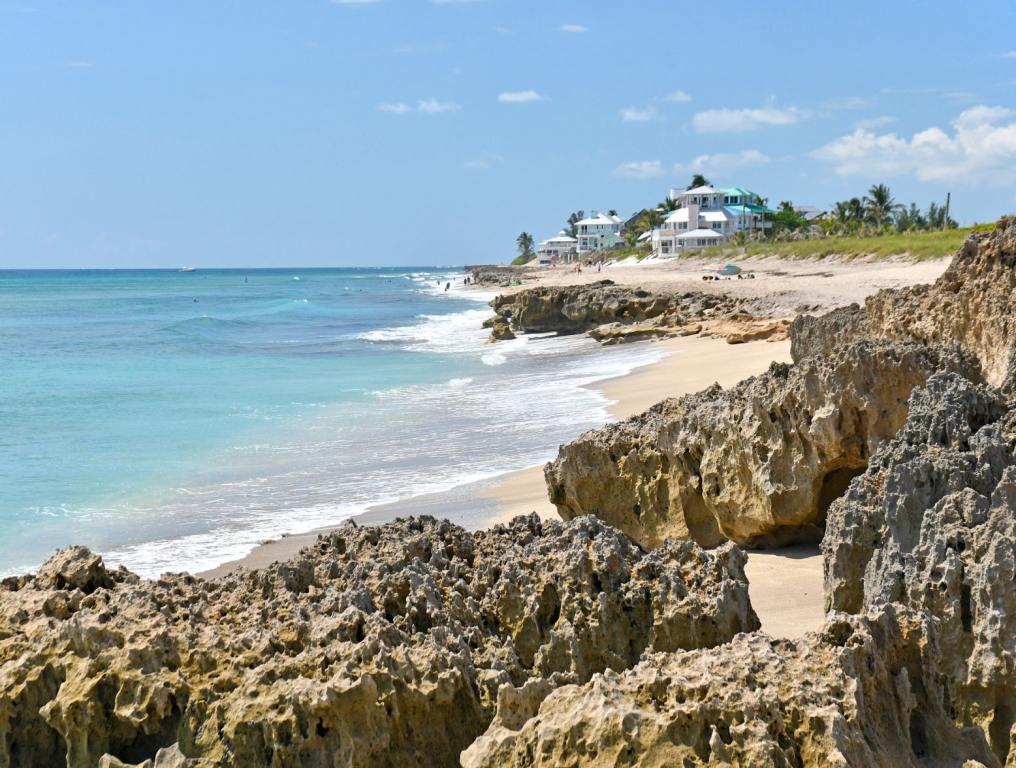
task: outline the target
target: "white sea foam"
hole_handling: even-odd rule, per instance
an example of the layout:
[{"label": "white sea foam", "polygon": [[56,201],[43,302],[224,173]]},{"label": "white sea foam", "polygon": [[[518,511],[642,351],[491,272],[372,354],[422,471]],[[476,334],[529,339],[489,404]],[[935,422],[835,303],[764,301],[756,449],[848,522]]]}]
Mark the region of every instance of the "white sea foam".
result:
[{"label": "white sea foam", "polygon": [[361,334],[358,338],[369,342],[394,344],[405,350],[423,352],[450,353],[476,351],[489,334],[482,326],[482,322],[491,314],[488,310],[476,309],[452,314],[440,315],[421,315],[416,323],[405,326],[374,330]]}]

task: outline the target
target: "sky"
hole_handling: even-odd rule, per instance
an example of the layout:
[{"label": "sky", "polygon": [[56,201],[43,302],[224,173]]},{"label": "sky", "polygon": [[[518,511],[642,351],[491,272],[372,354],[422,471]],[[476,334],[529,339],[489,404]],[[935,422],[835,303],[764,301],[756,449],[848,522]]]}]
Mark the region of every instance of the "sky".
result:
[{"label": "sky", "polygon": [[1016,206],[1016,1],[983,0],[972,13],[942,0],[834,3],[808,1],[691,3],[668,0],[178,0],[168,3],[92,0],[0,0],[0,268],[426,265],[486,263],[510,259],[522,230],[541,240],[557,233],[570,212],[615,209],[624,215],[656,203],[699,171],[719,186],[746,186],[770,200],[828,207],[884,181],[900,202],[926,205],[952,194],[952,214],[964,224],[992,220]]}]

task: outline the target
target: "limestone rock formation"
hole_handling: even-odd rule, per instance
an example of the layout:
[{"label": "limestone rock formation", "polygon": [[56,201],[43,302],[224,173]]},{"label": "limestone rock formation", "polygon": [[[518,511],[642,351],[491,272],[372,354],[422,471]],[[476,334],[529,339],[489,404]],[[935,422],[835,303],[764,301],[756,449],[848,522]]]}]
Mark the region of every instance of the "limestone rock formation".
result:
[{"label": "limestone rock formation", "polygon": [[492,324],[491,329],[490,342],[515,339],[516,337],[508,323],[499,318],[496,322]]},{"label": "limestone rock formation", "polygon": [[96,556],[81,547],[60,552],[34,575],[0,581],[0,767],[129,765],[180,766],[451,766],[511,697],[506,686],[527,691],[533,702],[562,684],[582,683],[604,669],[625,670],[645,653],[712,646],[759,626],[748,602],[743,553],[731,546],[707,552],[686,541],[647,553],[593,517],[566,523],[542,522],[535,515],[477,534],[430,518],[398,521],[378,528],[342,527],[286,563],[209,582],[182,574],[146,582],[124,570],[107,571]]},{"label": "limestone rock formation", "polygon": [[539,272],[523,266],[499,265],[482,265],[465,267],[465,271],[469,273],[472,284],[491,287],[507,287],[533,280]]},{"label": "limestone rock formation", "polygon": [[499,296],[490,303],[496,312],[516,332],[556,332],[562,334],[587,333],[604,343],[681,335],[715,328],[714,335],[740,336],[740,341],[786,335],[787,321],[758,320],[777,309],[770,302],[733,298],[729,296],[696,292],[653,292],[638,288],[616,285],[609,279],[589,284],[573,286],[538,286]]},{"label": "limestone rock formation", "polygon": [[628,672],[597,675],[588,684],[560,687],[535,705],[521,692],[516,709],[503,705],[489,730],[462,754],[463,768],[521,768],[645,766],[730,766],[910,768],[921,766],[993,766],[997,764],[978,729],[957,727],[942,703],[948,699],[947,681],[936,673],[940,650],[934,639],[934,628],[921,616],[890,610],[868,620],[834,613],[821,631],[798,641],[775,641],[762,634],[741,635],[725,646],[700,651],[650,655]]},{"label": "limestone rock formation", "polygon": [[564,520],[594,513],[645,547],[658,547],[666,538],[691,539],[709,547],[729,539],[749,546],[819,539],[829,503],[844,490],[850,479],[863,470],[879,444],[893,436],[905,420],[910,392],[938,370],[957,371],[977,380],[977,361],[953,349],[912,344],[861,342],[830,358],[810,358],[797,365],[774,364],[768,372],[725,391],[716,386],[695,395],[667,400],[628,420],[586,433],[560,449],[557,459],[545,468],[551,498]]},{"label": "limestone rock formation", "polygon": [[934,617],[944,653],[938,670],[950,682],[949,700],[956,722],[982,728],[1001,762],[1016,766],[1016,451],[1016,409],[995,392],[953,375],[939,374],[912,395],[909,418],[897,437],[878,450],[865,474],[853,482],[848,493],[831,507],[824,545],[827,605],[835,610],[858,613],[895,605]]},{"label": "limestone rock formation", "polygon": [[857,340],[868,337],[866,322],[867,318],[863,308],[856,303],[848,306],[835,309],[819,317],[806,314],[797,315],[790,327],[791,351],[792,359],[797,362],[814,355],[829,355]]},{"label": "limestone rock formation", "polygon": [[820,318],[805,318],[795,322],[792,332],[792,351],[796,361],[810,354],[828,354],[845,342],[859,338],[874,338],[921,341],[927,343],[960,344],[980,358],[986,381],[997,386],[1002,382],[1011,356],[1016,349],[1016,218],[1002,218],[991,233],[973,233],[955,256],[946,272],[932,285],[880,291],[867,299],[864,310],[838,310]]}]

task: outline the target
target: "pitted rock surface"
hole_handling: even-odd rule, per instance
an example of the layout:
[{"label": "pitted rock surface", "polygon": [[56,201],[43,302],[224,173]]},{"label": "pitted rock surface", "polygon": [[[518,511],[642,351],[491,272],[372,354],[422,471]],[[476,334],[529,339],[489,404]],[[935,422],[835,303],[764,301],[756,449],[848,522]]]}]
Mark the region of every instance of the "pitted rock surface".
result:
[{"label": "pitted rock surface", "polygon": [[664,292],[617,285],[607,279],[590,284],[571,286],[538,286],[499,296],[490,303],[493,309],[514,332],[529,333],[556,332],[560,334],[586,333],[603,344],[705,333],[722,337],[737,343],[760,339],[777,340],[788,337],[789,321],[771,318],[779,309],[770,301],[695,292]]},{"label": "pitted rock surface", "polygon": [[827,355],[846,342],[860,338],[873,338],[920,341],[925,343],[958,344],[976,354],[981,362],[985,379],[997,387],[1006,377],[1006,370],[1016,346],[1016,218],[1001,218],[992,232],[972,234],[954,257],[948,269],[934,284],[880,291],[867,299],[864,310],[837,310],[819,318],[800,317],[791,328],[792,350],[795,362],[809,355]]},{"label": "pitted rock surface", "polygon": [[1016,411],[998,393],[953,375],[939,374],[912,396],[909,418],[897,437],[879,450],[866,473],[854,481],[846,495],[831,506],[824,546],[827,608],[861,614],[891,605],[924,612],[935,620],[944,652],[939,672],[949,681],[949,701],[958,723],[982,727],[1000,760],[1016,766],[1016,515]]},{"label": "pitted rock surface", "polygon": [[709,547],[729,539],[747,545],[767,545],[820,539],[828,504],[845,489],[850,479],[863,470],[880,443],[893,437],[905,421],[909,394],[938,370],[954,371],[978,379],[976,359],[953,349],[911,343],[861,342],[829,358],[810,358],[794,366],[774,364],[768,372],[725,391],[716,386],[694,395],[666,400],[641,415],[585,434],[561,447],[557,459],[545,468],[551,498],[564,520],[592,513],[617,527],[643,546],[656,547],[668,538],[690,539]]},{"label": "pitted rock surface", "polygon": [[731,766],[909,768],[928,766],[997,766],[980,730],[956,726],[941,704],[948,698],[944,680],[936,672],[940,651],[928,622],[919,616],[889,610],[869,619],[834,613],[821,631],[797,641],[775,641],[760,633],[740,635],[730,643],[710,650],[652,655],[627,672],[596,675],[589,683],[558,688],[535,706],[519,691],[519,712],[504,706],[487,732],[463,753],[463,768],[521,768],[645,766]]},{"label": "pitted rock surface", "polygon": [[0,767],[124,765],[251,766],[456,766],[459,754],[490,724],[505,685],[546,693],[563,684],[584,682],[599,671],[630,668],[646,653],[712,646],[759,626],[748,600],[743,553],[731,546],[707,552],[686,541],[647,553],[593,517],[562,524],[529,517],[477,534],[430,518],[403,520],[375,528],[342,527],[286,563],[212,582],[178,574],[147,582],[124,570],[108,571],[84,548],[61,551],[33,576],[5,579],[0,586]]}]

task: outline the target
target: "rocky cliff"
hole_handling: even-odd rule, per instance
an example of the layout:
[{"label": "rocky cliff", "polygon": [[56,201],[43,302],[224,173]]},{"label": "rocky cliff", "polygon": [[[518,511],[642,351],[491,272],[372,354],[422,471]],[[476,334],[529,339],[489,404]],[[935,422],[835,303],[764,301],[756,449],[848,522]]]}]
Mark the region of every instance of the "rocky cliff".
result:
[{"label": "rocky cliff", "polygon": [[1011,356],[1016,349],[1016,218],[1002,218],[991,233],[974,233],[955,256],[946,272],[932,286],[917,286],[900,290],[883,290],[869,297],[863,310],[859,307],[836,311],[820,318],[801,317],[791,327],[792,349],[795,361],[812,354],[827,354],[849,340],[860,338],[875,338],[958,344],[975,353],[981,361],[986,380],[995,386],[1002,382]]},{"label": "rocky cliff", "polygon": [[511,717],[500,711],[488,731],[463,754],[463,766],[729,765],[734,766],[1016,766],[1016,401],[1006,402],[998,392],[952,374],[935,374],[911,396],[908,417],[896,437],[879,447],[864,474],[853,480],[846,495],[832,504],[823,546],[829,614],[822,630],[797,641],[774,641],[760,634],[740,635],[728,644],[699,651],[649,655],[627,672],[596,674],[587,684],[562,687]]},{"label": "rocky cliff", "polygon": [[1016,408],[1010,409],[998,393],[949,374],[938,374],[912,396],[909,417],[899,435],[876,452],[867,471],[852,484],[847,494],[832,506],[823,545],[828,608],[855,613],[876,611],[891,605],[934,617],[941,646],[946,650],[938,665],[940,674],[949,681],[949,705],[956,723],[982,728],[1000,760],[1016,764],[1016,466]]},{"label": "rocky cliff", "polygon": [[107,571],[99,558],[81,547],[59,552],[33,577],[7,578],[0,587],[0,767],[137,765],[159,754],[158,765],[221,766],[451,766],[519,688],[536,700],[562,684],[579,683],[606,669],[622,670],[636,664],[644,653],[715,645],[759,626],[748,602],[743,554],[732,546],[709,552],[684,541],[648,554],[596,519],[541,523],[535,516],[475,534],[432,519],[400,521],[376,528],[343,527],[293,560],[256,572],[208,582],[181,574],[146,582],[125,571]]},{"label": "rocky cliff", "polygon": [[564,520],[593,513],[646,547],[659,546],[666,538],[691,539],[709,547],[728,539],[752,546],[804,540],[816,541],[821,537],[826,509],[855,475],[863,471],[879,444],[893,436],[906,419],[909,393],[937,371],[956,371],[978,380],[977,360],[954,349],[910,343],[861,342],[827,358],[811,357],[794,366],[774,364],[768,372],[726,391],[715,387],[694,395],[664,401],[642,414],[585,434],[560,448],[558,456],[545,470],[551,498]]}]

